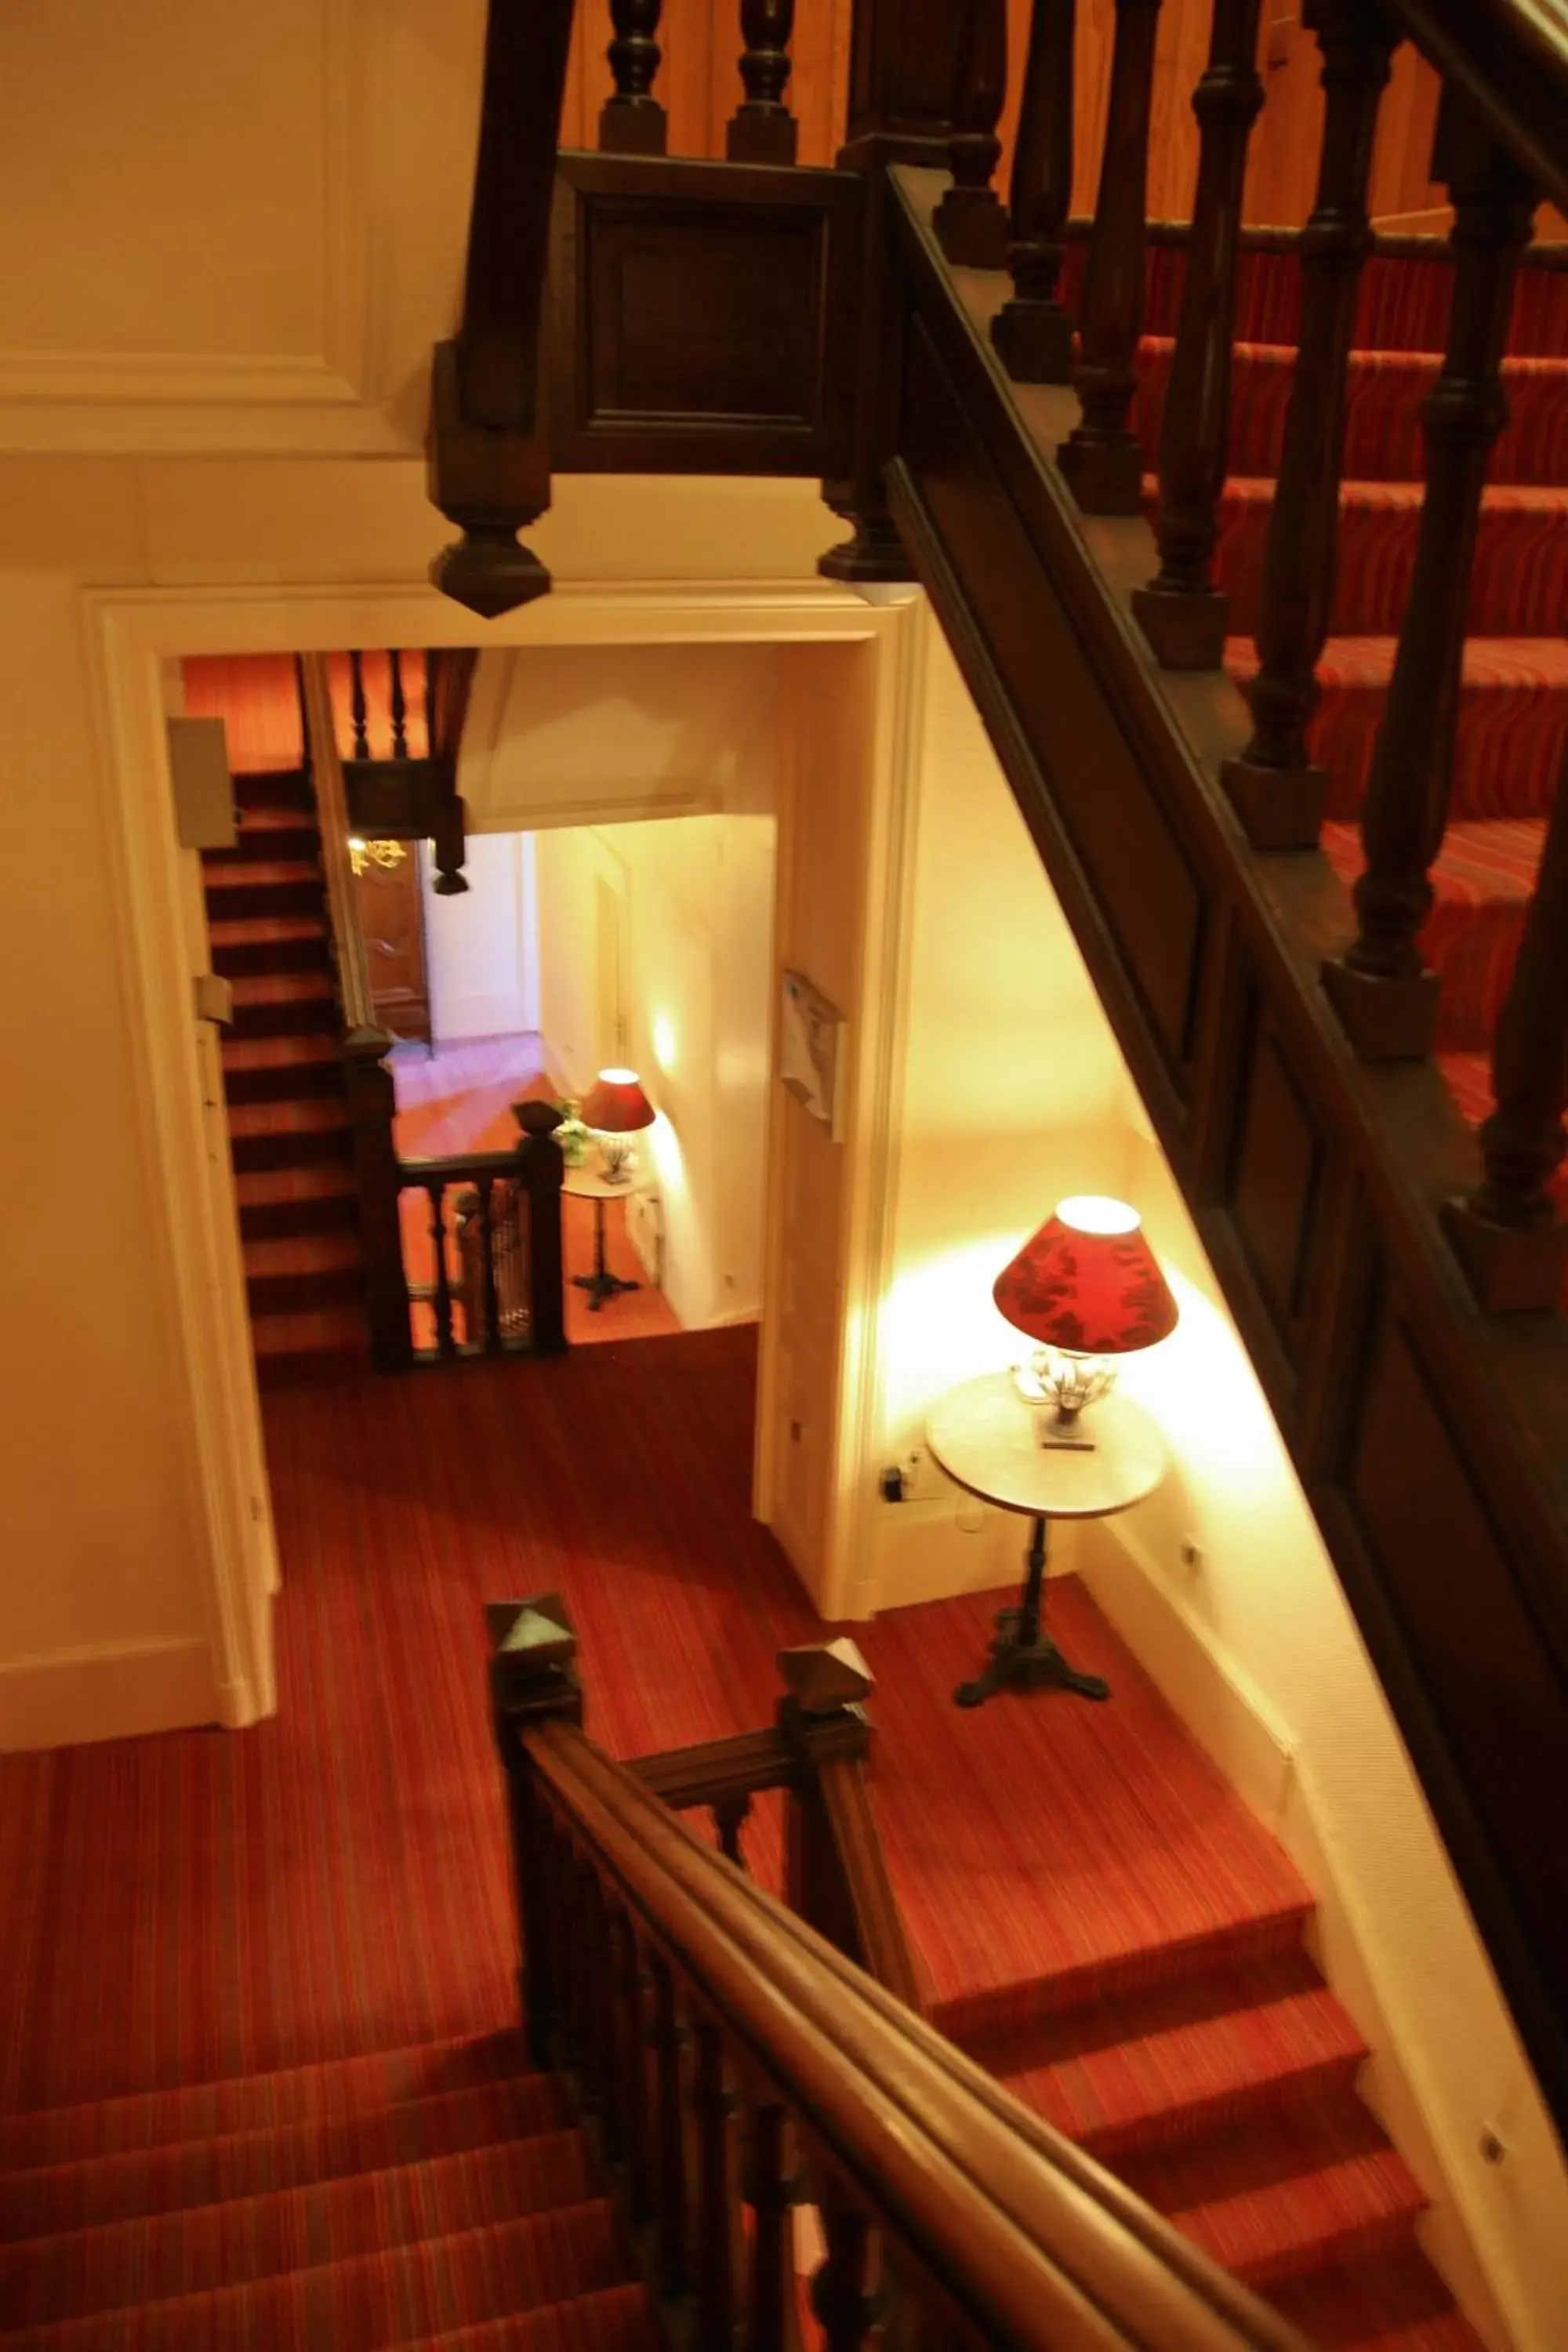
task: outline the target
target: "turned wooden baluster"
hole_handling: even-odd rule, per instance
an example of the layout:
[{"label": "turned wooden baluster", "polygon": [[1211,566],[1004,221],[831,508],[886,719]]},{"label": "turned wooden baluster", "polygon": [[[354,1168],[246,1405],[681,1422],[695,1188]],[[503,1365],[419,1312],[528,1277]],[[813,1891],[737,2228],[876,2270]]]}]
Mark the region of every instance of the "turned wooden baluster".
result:
[{"label": "turned wooden baluster", "polygon": [[1071,377],[1073,322],[1058,298],[1073,171],[1073,115],[1076,0],[1032,0],[1029,46],[1010,190],[1007,259],[1015,291],[992,321],[992,339],[1013,380],[1029,383],[1067,383]]},{"label": "turned wooden baluster", "polygon": [[621,2121],[627,2215],[635,2226],[647,2220],[652,2210],[651,2161],[647,2068],[649,2032],[647,2000],[650,1979],[645,1969],[632,1917],[623,1911],[616,1919],[615,1990],[619,2079],[618,2104]]},{"label": "turned wooden baluster", "polygon": [[388,654],[392,732],[392,752],[395,759],[406,759],[408,755],[406,726],[406,703],[400,651],[394,647]]},{"label": "turned wooden baluster", "polygon": [[442,1180],[431,1179],[426,1187],[431,1206],[430,1234],[435,1255],[435,1290],[434,1307],[438,1354],[445,1360],[458,1353],[453,1324],[451,1284],[447,1256],[447,1223],[445,1213],[445,1185]]},{"label": "turned wooden baluster", "polygon": [[[484,1328],[483,1342],[487,1353],[499,1354],[502,1349],[501,1317],[496,1262],[493,1196],[495,1179],[481,1173],[477,1180],[479,1205]],[[470,1341],[478,1335],[469,1333]]]},{"label": "turned wooden baluster", "polygon": [[1568,1111],[1568,766],[1564,763],[1513,977],[1500,1014],[1492,1050],[1495,1108],[1479,1130],[1485,1180],[1468,1202],[1450,1204],[1444,1220],[1481,1304],[1489,1309],[1548,1309],[1561,1303],[1568,1258],[1568,1225],[1558,1218],[1550,1186],[1568,1148],[1563,1115]]},{"label": "turned wooden baluster", "polygon": [[606,1899],[603,1884],[594,1872],[587,1890],[586,1916],[591,1962],[592,2007],[590,2027],[595,2053],[594,2069],[599,2112],[600,2144],[604,2156],[612,2165],[620,2159],[625,2147],[623,2101],[625,2086],[624,2058],[621,2035],[623,2014],[618,1994],[621,1966],[618,1946],[619,1924]]},{"label": "turned wooden baluster", "polygon": [[1348,373],[1360,273],[1372,242],[1367,194],[1379,102],[1388,79],[1393,34],[1370,0],[1307,0],[1302,16],[1321,45],[1325,115],[1315,207],[1300,236],[1301,320],[1279,478],[1270,516],[1257,642],[1259,669],[1248,690],[1253,731],[1242,755],[1222,764],[1221,780],[1253,845],[1269,849],[1315,845],[1321,822],[1325,777],[1309,760],[1306,731],[1319,698],[1315,670],[1327,637],[1334,585]]},{"label": "turned wooden baluster", "polygon": [[565,1349],[562,1206],[564,1160],[554,1134],[562,1114],[546,1102],[524,1102],[513,1110],[524,1138],[520,1155],[520,1176],[528,1202],[528,1273],[531,1350],[534,1353],[559,1353]]},{"label": "turned wooden baluster", "polygon": [[743,2194],[753,2213],[746,2352],[787,2352],[796,2340],[793,2210],[801,2194],[801,2179],[791,2162],[789,2125],[784,2108],[770,2104],[753,2111],[751,2120],[750,2144]]},{"label": "turned wooden baluster", "polygon": [[367,722],[367,708],[363,678],[363,654],[355,649],[350,653],[351,682],[351,702],[353,748],[353,755],[355,760],[368,760],[370,753]]},{"label": "turned wooden baluster", "polygon": [[657,38],[662,10],[661,0],[612,0],[611,15],[615,36],[606,51],[616,88],[602,108],[599,122],[599,146],[603,152],[653,155],[666,152],[667,110],[652,93],[662,54]]},{"label": "turned wooden baluster", "polygon": [[1141,510],[1142,458],[1128,423],[1135,385],[1135,364],[1144,307],[1147,162],[1160,0],[1116,0],[1115,38],[1100,178],[1081,298],[1079,357],[1074,378],[1082,410],[1082,420],[1058,452],[1058,462],[1080,509],[1092,513],[1135,514]]},{"label": "turned wooden baluster", "polygon": [[696,2352],[733,2352],[737,2315],[735,2296],[739,2209],[734,2173],[734,2116],[737,2102],[729,2083],[721,2034],[718,2027],[700,2021],[694,2028],[695,2056],[692,2111],[696,2121],[698,2161],[695,2273],[697,2303]]},{"label": "turned wooden baluster", "polygon": [[1359,934],[1342,957],[1323,966],[1323,984],[1360,1055],[1367,1059],[1415,1058],[1430,1051],[1439,988],[1436,976],[1426,971],[1416,938],[1433,902],[1429,873],[1447,824],[1473,563],[1489,451],[1508,415],[1500,373],[1518,260],[1530,236],[1534,198],[1527,178],[1449,89],[1441,104],[1435,159],[1436,174],[1448,187],[1455,215],[1450,243],[1456,261],[1449,331],[1442,374],[1423,404],[1426,488],[1409,596],[1363,813],[1362,835],[1367,866],[1354,887]]},{"label": "turned wooden baluster", "polygon": [[740,1842],[741,1832],[752,1810],[752,1799],[749,1793],[743,1792],[717,1801],[710,1809],[719,1835],[721,1851],[734,1864],[744,1869],[745,1863]]},{"label": "turned wooden baluster", "polygon": [[1264,96],[1256,64],[1261,0],[1215,0],[1208,64],[1192,100],[1201,135],[1201,152],[1184,287],[1161,436],[1160,503],[1156,525],[1161,566],[1152,581],[1133,596],[1133,612],[1162,666],[1183,669],[1217,668],[1223,657],[1227,599],[1211,584],[1210,564],[1218,532],[1217,504],[1226,478],[1230,427],[1232,355],[1244,185],[1249,134]]},{"label": "turned wooden baluster", "polygon": [[1005,98],[1007,72],[1007,0],[968,0],[963,21],[949,160],[952,184],[937,206],[932,226],[944,253],[956,265],[985,268],[1004,268],[1007,260],[1007,215],[990,184],[1001,150],[996,130]]},{"label": "turned wooden baluster", "polygon": [[731,162],[787,165],[795,163],[798,126],[783,96],[791,74],[789,47],[795,14],[794,0],[742,0],[741,19],[743,46],[739,67],[745,95],[727,126],[726,154]]},{"label": "turned wooden baluster", "polygon": [[866,2212],[834,2185],[830,2185],[819,2209],[826,2249],[826,2258],[813,2278],[810,2300],[813,2311],[823,2329],[826,2352],[858,2352],[879,2315],[879,2300],[869,2286],[870,2237]]},{"label": "turned wooden baluster", "polygon": [[654,2057],[655,2104],[653,2185],[656,2210],[658,2281],[664,2295],[674,2298],[685,2292],[689,2277],[688,2194],[685,2122],[685,2074],[689,2036],[679,2019],[672,1974],[668,1963],[656,1954],[649,1961],[653,1990],[653,2021],[650,2038]]}]

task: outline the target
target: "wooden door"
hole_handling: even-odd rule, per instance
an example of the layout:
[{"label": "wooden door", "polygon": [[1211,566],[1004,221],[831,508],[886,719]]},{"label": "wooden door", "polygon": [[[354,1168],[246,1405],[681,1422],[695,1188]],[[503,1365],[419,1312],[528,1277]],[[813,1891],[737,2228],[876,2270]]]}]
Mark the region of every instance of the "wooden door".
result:
[{"label": "wooden door", "polygon": [[378,1021],[397,1036],[430,1042],[431,1031],[423,900],[417,850],[413,843],[367,843],[356,879],[359,919],[364,941],[373,998]]}]

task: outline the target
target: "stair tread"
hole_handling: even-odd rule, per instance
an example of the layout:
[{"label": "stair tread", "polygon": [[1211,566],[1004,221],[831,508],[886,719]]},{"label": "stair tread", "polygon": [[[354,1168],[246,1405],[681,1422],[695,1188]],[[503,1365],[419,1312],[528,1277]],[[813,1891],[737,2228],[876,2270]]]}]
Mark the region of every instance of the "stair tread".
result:
[{"label": "stair tread", "polygon": [[237,1197],[240,1208],[267,1206],[305,1201],[358,1200],[353,1159],[346,1150],[346,1129],[344,1158],[309,1162],[296,1167],[240,1171],[235,1178]]},{"label": "stair tread", "polygon": [[101,2157],[382,2109],[534,2073],[521,2032],[510,2027],[492,2033],[331,2058],[247,2074],[122,2095],[108,2099],[0,2116],[0,2174],[37,2164],[59,2164],[87,2157]]},{"label": "stair tread", "polygon": [[288,1308],[271,1311],[263,1305],[252,1305],[253,1348],[258,1359],[339,1356],[359,1360],[367,1353],[368,1340],[363,1314],[357,1306],[346,1305],[312,1310]]},{"label": "stair tread", "polygon": [[237,974],[231,982],[236,1007],[250,1008],[268,1004],[320,1000],[331,1004],[335,993],[332,972],[323,968],[310,970]]},{"label": "stair tread", "polygon": [[[1557,637],[1471,635],[1465,640],[1464,683],[1471,687],[1527,687],[1568,688],[1568,642]],[[1339,635],[1329,638],[1324,656],[1326,667],[1340,676],[1341,681],[1367,687],[1385,686],[1391,678],[1399,642],[1394,635]],[[1247,637],[1232,637],[1226,642],[1225,669],[1236,679],[1249,678],[1258,667],[1256,648]]]},{"label": "stair tread", "polygon": [[284,1097],[274,1100],[231,1104],[227,1111],[230,1137],[246,1138],[301,1131],[317,1132],[337,1129],[349,1132],[347,1105],[340,1095]]},{"label": "stair tread", "polygon": [[247,1238],[242,1244],[245,1268],[247,1278],[279,1278],[363,1269],[363,1255],[357,1232],[334,1230],[322,1233]]},{"label": "stair tread", "polygon": [[250,890],[268,887],[289,888],[303,886],[321,889],[323,886],[321,866],[312,859],[273,859],[253,858],[204,868],[204,882],[210,899],[218,900],[226,891],[237,889]]},{"label": "stair tread", "polygon": [[580,2130],[573,2127],[292,2188],[0,2245],[0,2308],[15,2325],[41,2326],[97,2312],[216,2290],[591,2201],[596,2194]]},{"label": "stair tread", "polygon": [[1079,2010],[970,2039],[970,2053],[1056,2127],[1097,2152],[1148,2138],[1201,2132],[1226,2112],[1292,2093],[1299,2098],[1326,2082],[1346,2084],[1366,2053],[1365,2042],[1304,1951],[1270,1957]]},{"label": "stair tread", "polygon": [[0,2336],[0,2346],[29,2347],[29,2352],[122,2352],[129,2339],[142,2352],[226,2352],[232,2345],[328,2342],[363,2352],[419,2341],[455,2323],[497,2319],[630,2283],[607,2200],[596,2198],[521,2220],[496,2223],[139,2305],[128,2339],[126,2310],[114,2308]]},{"label": "stair tread", "polygon": [[1367,2108],[1351,2093],[1294,2116],[1258,2115],[1244,2134],[1220,2128],[1197,2142],[1125,2153],[1113,2167],[1125,2182],[1225,2267],[1255,2285],[1332,2264],[1357,2245],[1394,2245],[1406,2239],[1428,2201],[1410,2169]]},{"label": "stair tread", "polygon": [[665,2340],[660,2335],[645,2287],[634,2283],[577,2296],[571,2301],[443,2333],[406,2347],[406,2352],[436,2352],[436,2347],[447,2347],[447,2352],[657,2352]]},{"label": "stair tread", "polygon": [[1281,2314],[1304,2331],[1311,2341],[1340,2352],[1483,2352],[1482,2339],[1455,2306],[1450,2289],[1418,2247],[1413,2244],[1372,2262],[1347,2263],[1281,2284],[1274,2297]]},{"label": "stair tread", "polygon": [[0,2175],[0,2243],[51,2236],[107,2222],[171,2212],[405,2165],[471,2148],[563,2129],[572,2120],[567,2093],[557,2079],[532,2074],[402,2100],[389,2105],[298,2116],[283,2124],[251,2126],[153,2147],[135,2147],[57,2164],[35,2164]]},{"label": "stair tread", "polygon": [[284,1067],[335,1065],[339,1057],[336,1035],[329,1031],[315,1030],[262,1036],[229,1035],[224,1038],[220,1054],[225,1070],[237,1072]]},{"label": "stair tread", "polygon": [[[1518,818],[1451,821],[1429,873],[1438,897],[1470,908],[1478,915],[1511,908],[1521,914],[1531,894],[1544,833],[1544,819]],[[1360,872],[1364,862],[1358,825],[1332,819],[1322,826],[1322,846],[1338,871],[1349,877]]]},{"label": "stair tread", "polygon": [[324,916],[277,916],[220,917],[208,922],[209,942],[216,949],[310,940],[325,940],[327,935]]}]

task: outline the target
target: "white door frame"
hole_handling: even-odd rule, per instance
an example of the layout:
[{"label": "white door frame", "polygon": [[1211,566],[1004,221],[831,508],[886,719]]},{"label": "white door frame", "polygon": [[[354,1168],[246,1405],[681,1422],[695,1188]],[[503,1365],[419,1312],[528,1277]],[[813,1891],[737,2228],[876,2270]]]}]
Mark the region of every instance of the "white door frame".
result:
[{"label": "white door frame", "polygon": [[[559,584],[549,597],[486,625],[424,585],[89,591],[84,598],[89,652],[104,731],[108,826],[123,996],[137,1058],[138,1136],[161,1220],[150,1240],[173,1299],[190,1435],[188,1504],[205,1574],[207,1621],[223,1721],[240,1725],[271,1710],[269,1529],[258,1527],[255,1472],[264,1459],[255,1386],[234,1378],[237,1342],[249,1334],[231,1191],[226,1219],[206,1162],[199,1063],[180,919],[180,892],[189,882],[174,829],[163,718],[162,664],[188,655],[337,650],[345,645],[494,646],[801,643],[865,644],[876,663],[862,1000],[846,1139],[847,1191],[843,1334],[833,1544],[817,1604],[826,1617],[865,1611],[873,1483],[865,1471],[878,1402],[878,1313],[890,1245],[896,1127],[892,1099],[902,1028],[902,950],[912,874],[912,810],[922,613],[919,604],[878,607],[827,582]],[[758,1426],[773,1384],[765,1296]],[[765,1447],[759,1450],[757,1508],[767,1517]]]}]

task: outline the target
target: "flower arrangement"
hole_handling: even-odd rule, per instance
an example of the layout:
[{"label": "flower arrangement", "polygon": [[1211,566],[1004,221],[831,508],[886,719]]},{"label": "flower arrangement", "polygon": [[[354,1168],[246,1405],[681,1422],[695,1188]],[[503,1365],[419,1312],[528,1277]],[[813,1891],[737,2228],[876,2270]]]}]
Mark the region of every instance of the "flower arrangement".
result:
[{"label": "flower arrangement", "polygon": [[557,1100],[555,1107],[561,1114],[561,1122],[554,1132],[554,1139],[561,1148],[566,1167],[576,1167],[582,1163],[590,1141],[590,1132],[578,1117],[579,1103],[576,1098],[563,1097]]}]

